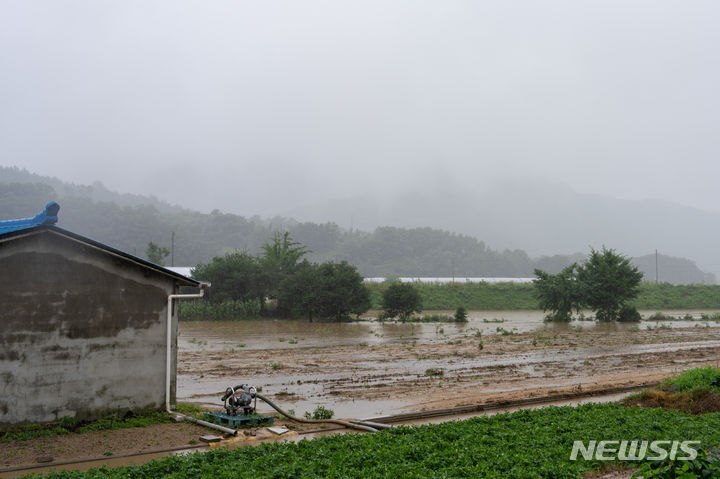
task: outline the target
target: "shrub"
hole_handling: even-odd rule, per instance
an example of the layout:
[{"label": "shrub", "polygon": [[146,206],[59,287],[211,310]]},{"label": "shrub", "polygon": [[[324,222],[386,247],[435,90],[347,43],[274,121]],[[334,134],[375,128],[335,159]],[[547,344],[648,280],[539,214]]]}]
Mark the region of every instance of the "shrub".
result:
[{"label": "shrub", "polygon": [[466,322],[468,321],[466,309],[462,306],[459,306],[456,310],[454,316],[456,322]]},{"label": "shrub", "polygon": [[422,308],[422,303],[420,295],[417,289],[412,284],[406,283],[392,283],[384,292],[382,296],[382,307],[386,317],[398,317],[403,321],[407,321],[414,312],[421,312]]},{"label": "shrub", "polygon": [[635,307],[628,305],[623,305],[619,313],[618,321],[623,322],[639,322],[642,318],[640,314]]},{"label": "shrub", "polygon": [[324,420],[331,419],[334,415],[334,411],[330,409],[326,408],[322,406],[317,406],[312,413],[308,412],[304,415],[306,419],[320,420]]}]

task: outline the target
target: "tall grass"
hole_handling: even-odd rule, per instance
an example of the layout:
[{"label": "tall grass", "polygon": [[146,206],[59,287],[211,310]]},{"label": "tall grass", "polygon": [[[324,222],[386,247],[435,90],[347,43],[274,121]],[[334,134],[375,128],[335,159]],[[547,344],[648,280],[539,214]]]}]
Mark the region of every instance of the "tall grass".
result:
[{"label": "tall grass", "polygon": [[640,285],[640,292],[637,298],[633,302],[634,306],[640,309],[716,309],[720,308],[720,285],[674,285],[667,283],[662,283],[658,284],[649,282],[645,282]]},{"label": "tall grass", "polygon": [[255,319],[260,317],[260,306],[259,301],[228,301],[217,303],[203,300],[190,302],[182,302],[179,304],[178,315],[179,320],[192,321],[219,320],[236,320]]}]

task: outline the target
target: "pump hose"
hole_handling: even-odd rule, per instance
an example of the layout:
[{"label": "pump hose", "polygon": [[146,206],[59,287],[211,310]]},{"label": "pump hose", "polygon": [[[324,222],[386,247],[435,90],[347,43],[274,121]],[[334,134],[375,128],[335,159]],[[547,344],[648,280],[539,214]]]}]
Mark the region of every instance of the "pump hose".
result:
[{"label": "pump hose", "polygon": [[318,420],[299,418],[293,416],[284,411],[270,400],[260,394],[256,393],[256,397],[267,403],[271,407],[284,416],[294,421],[302,423],[332,423],[341,425],[350,428],[352,428],[369,432],[378,432],[378,429],[360,424],[354,424],[350,422],[336,419]]}]

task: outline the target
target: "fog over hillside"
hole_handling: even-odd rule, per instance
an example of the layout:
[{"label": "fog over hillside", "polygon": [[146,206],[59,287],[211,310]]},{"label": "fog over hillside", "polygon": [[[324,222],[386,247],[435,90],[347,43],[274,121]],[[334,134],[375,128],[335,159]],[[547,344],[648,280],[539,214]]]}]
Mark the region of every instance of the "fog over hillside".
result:
[{"label": "fog over hillside", "polygon": [[720,238],[720,214],[658,200],[623,200],[602,195],[581,194],[561,183],[505,181],[482,189],[461,189],[452,184],[447,193],[433,189],[390,193],[383,196],[360,196],[334,200],[286,210],[283,215],[306,221],[333,221],[343,226],[370,230],[381,225],[394,225],[404,227],[430,226],[478,237],[494,248],[521,249],[533,256],[576,253],[607,246],[632,256],[642,256],[658,251],[664,254],[689,258],[716,275],[720,274],[720,250],[715,246]]},{"label": "fog over hillside", "polygon": [[[640,253],[630,253],[623,240],[600,230],[594,230],[595,237],[604,239],[602,245],[578,246],[573,255],[573,249],[561,250],[560,240],[553,243],[554,233],[573,238],[573,225],[561,226],[561,215],[570,216],[563,204],[581,205],[581,201],[570,196],[553,204],[549,195],[540,195],[533,201],[516,193],[508,197],[513,201],[495,201],[496,208],[477,208],[472,195],[448,198],[468,207],[458,211],[438,200],[419,211],[417,201],[385,198],[372,215],[362,216],[370,203],[360,201],[356,208],[348,201],[338,213],[333,203],[327,206],[323,217],[303,218],[302,209],[296,209],[297,217],[249,218],[217,211],[207,214],[170,205],[155,197],[114,193],[97,182],[92,185],[67,184],[55,178],[37,175],[17,168],[0,167],[0,220],[34,215],[45,202],[58,199],[61,205],[61,226],[142,256],[149,240],[167,246],[171,236],[176,238],[176,265],[192,265],[208,262],[212,257],[237,249],[258,253],[275,231],[287,231],[310,250],[309,258],[313,260],[350,261],[366,276],[485,276],[530,277],[535,267],[554,274],[572,262],[581,262],[591,246],[598,249],[603,245],[632,257],[647,279],[679,283],[714,283],[715,275],[699,270],[693,259],[693,251],[673,255],[662,250],[657,262],[654,254],[643,254],[643,242],[654,239],[629,221],[628,232],[637,235]],[[521,243],[542,238],[556,254],[534,253],[529,256]],[[358,223],[352,228],[343,228],[331,220],[333,215],[341,215],[348,212],[358,217]],[[382,204],[391,204],[397,208],[380,213]],[[538,215],[545,213],[541,219],[529,217],[523,208]],[[648,216],[661,214],[666,208],[657,211],[649,207]],[[591,198],[614,204],[618,200]],[[632,212],[632,205],[626,205],[623,209]],[[316,206],[313,212],[322,212],[323,208]],[[527,222],[518,222],[517,218],[528,218]],[[495,244],[484,240],[491,236]],[[701,269],[708,270],[700,261]]]},{"label": "fog over hillside", "polygon": [[710,271],[720,274],[719,236],[720,118],[720,64],[718,58],[720,1],[626,0],[451,1],[395,0],[334,1],[166,0],[35,0],[0,2],[0,162],[78,185],[94,185],[92,200],[108,202],[108,190],[125,193],[117,204],[133,205],[137,195],[154,195],[153,207],[171,215],[175,204],[207,215],[214,210],[250,218],[280,215],[372,231],[376,225],[427,226],[471,235],[495,251],[521,249],[533,256],[582,252],[605,245],[632,256],[660,253],[691,259]]}]

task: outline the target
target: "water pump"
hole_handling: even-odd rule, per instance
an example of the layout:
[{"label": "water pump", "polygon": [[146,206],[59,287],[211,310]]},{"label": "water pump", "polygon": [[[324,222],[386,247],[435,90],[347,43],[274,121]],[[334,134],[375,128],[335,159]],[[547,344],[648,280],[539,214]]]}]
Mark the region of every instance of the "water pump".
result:
[{"label": "water pump", "polygon": [[220,398],[224,403],[226,414],[232,416],[237,416],[239,411],[242,409],[242,414],[249,416],[255,412],[256,406],[256,388],[245,384],[234,387],[227,387],[225,394]]},{"label": "water pump", "polygon": [[271,425],[274,421],[273,417],[256,413],[257,389],[245,383],[234,387],[228,387],[221,398],[225,409],[225,413],[217,412],[205,412],[204,415],[207,419],[218,424],[225,425],[232,427],[241,427],[265,425]]}]

